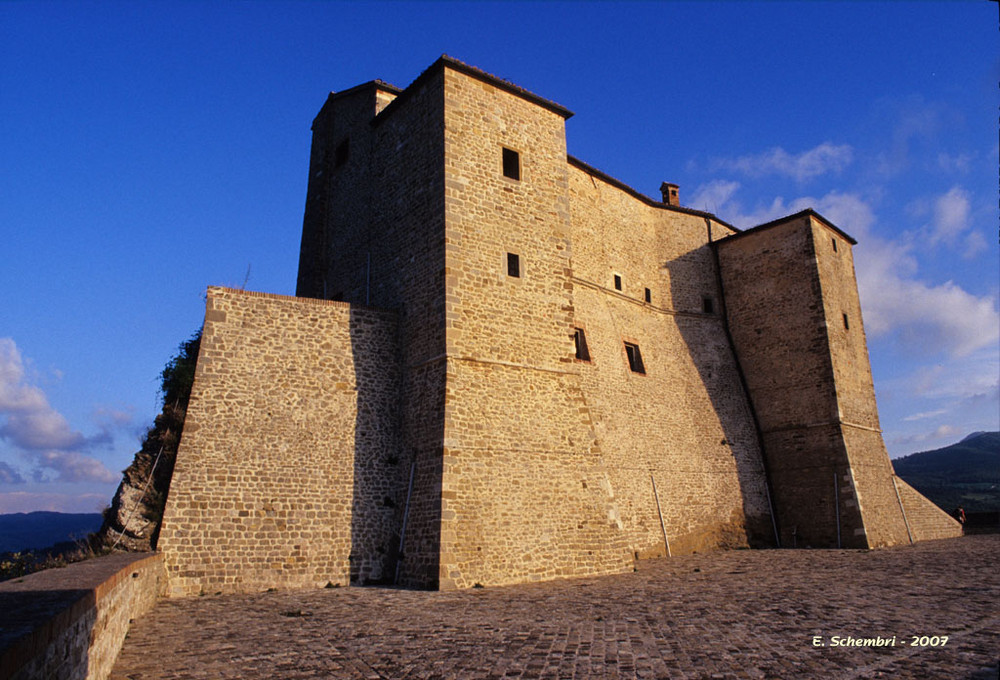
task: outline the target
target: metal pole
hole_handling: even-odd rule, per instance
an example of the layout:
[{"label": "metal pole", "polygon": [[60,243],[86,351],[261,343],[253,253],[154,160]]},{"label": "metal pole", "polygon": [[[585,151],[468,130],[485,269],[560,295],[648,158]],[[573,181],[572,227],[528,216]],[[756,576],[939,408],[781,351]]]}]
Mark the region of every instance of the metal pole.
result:
[{"label": "metal pole", "polygon": [[667,556],[672,557],[666,531],[657,490],[654,477],[650,472],[650,476],[653,490],[663,538],[665,545]]},{"label": "metal pole", "polygon": [[371,259],[370,250],[367,254],[366,279],[366,305],[370,305],[370,289]]},{"label": "metal pole", "polygon": [[839,478],[835,470],[834,475],[835,504],[837,531],[837,547],[838,549],[842,548],[841,539],[841,524],[840,519],[839,496]]},{"label": "metal pole", "polygon": [[893,475],[892,480],[898,504],[899,504],[902,515],[908,536],[909,542],[912,545],[914,541],[912,535],[908,521],[898,488],[895,475]]},{"label": "metal pole", "polygon": [[414,477],[416,463],[414,461],[411,465],[407,495],[401,529],[396,567],[393,584],[397,585],[403,555],[406,527],[407,527]]}]

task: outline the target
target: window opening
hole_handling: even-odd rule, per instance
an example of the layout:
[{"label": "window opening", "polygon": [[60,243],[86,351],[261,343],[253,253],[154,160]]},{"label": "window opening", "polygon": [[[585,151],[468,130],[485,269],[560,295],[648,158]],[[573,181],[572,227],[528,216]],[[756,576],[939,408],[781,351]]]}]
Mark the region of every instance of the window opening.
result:
[{"label": "window opening", "polygon": [[335,168],[338,168],[346,164],[349,156],[349,139],[345,139],[335,148],[334,163]]},{"label": "window opening", "polygon": [[584,330],[581,328],[574,328],[575,359],[586,361],[590,361],[591,357],[590,357]]},{"label": "window opening", "polygon": [[644,364],[643,363],[639,346],[633,343],[625,342],[624,344],[629,364],[630,370],[636,373],[645,374]]},{"label": "window opening", "polygon": [[520,263],[518,254],[507,252],[507,272],[508,276],[518,278],[521,276]]},{"label": "window opening", "polygon": [[622,279],[620,275],[614,274],[614,286],[615,290],[622,291]]},{"label": "window opening", "polygon": [[703,297],[702,301],[703,305],[703,313],[708,314],[714,314],[714,300],[710,297]]},{"label": "window opening", "polygon": [[651,303],[651,291],[649,288],[645,288],[645,302],[650,303]]},{"label": "window opening", "polygon": [[511,179],[520,180],[520,172],[519,153],[505,147],[502,150],[503,175]]},{"label": "window opening", "polygon": [[848,316],[846,313],[842,314],[843,320],[843,322],[845,330],[849,330],[849,320]]},{"label": "window opening", "polygon": [[832,241],[833,251],[837,253],[838,249],[836,238],[832,238],[831,241]]}]

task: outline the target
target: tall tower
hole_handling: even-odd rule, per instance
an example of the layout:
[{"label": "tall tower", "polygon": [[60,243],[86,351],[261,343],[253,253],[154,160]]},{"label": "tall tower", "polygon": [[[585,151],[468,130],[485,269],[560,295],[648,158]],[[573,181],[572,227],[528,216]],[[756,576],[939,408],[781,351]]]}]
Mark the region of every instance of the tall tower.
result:
[{"label": "tall tower", "polygon": [[631,556],[614,519],[613,503],[576,372],[568,370],[572,355],[572,296],[567,286],[569,206],[564,122],[572,114],[561,106],[444,56],[402,92],[377,81],[331,96],[313,125],[314,137],[297,294],[389,309],[399,312],[400,425],[402,438],[398,483],[402,522],[407,521],[399,570],[401,583],[447,588],[560,576],[621,571],[631,567]]},{"label": "tall tower", "polygon": [[852,258],[853,239],[811,209],[716,242],[731,334],[758,419],[784,547],[870,547],[907,543],[908,537],[902,506],[894,485],[892,468],[881,435]]}]

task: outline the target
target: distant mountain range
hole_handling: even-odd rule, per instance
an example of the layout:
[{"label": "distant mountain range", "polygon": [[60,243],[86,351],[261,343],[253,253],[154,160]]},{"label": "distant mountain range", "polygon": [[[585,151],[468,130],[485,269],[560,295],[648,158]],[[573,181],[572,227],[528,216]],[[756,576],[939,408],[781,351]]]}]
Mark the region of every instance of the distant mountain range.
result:
[{"label": "distant mountain range", "polygon": [[969,435],[959,442],[944,448],[912,454],[892,461],[896,474],[940,507],[949,513],[960,504],[967,512],[994,512],[1000,510],[1000,432],[978,432]]},{"label": "distant mountain range", "polygon": [[30,513],[0,514],[0,552],[18,552],[26,550],[39,550],[50,547],[57,543],[85,538],[90,533],[95,532],[101,527],[102,517],[101,513],[74,514],[40,511]]}]

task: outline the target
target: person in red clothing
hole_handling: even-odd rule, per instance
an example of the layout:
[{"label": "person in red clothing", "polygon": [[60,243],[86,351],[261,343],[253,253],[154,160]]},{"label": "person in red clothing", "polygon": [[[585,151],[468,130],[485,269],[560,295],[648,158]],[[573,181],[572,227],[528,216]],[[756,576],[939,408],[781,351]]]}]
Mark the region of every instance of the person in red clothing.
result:
[{"label": "person in red clothing", "polygon": [[958,506],[953,513],[954,518],[962,525],[964,533],[964,526],[966,522],[966,517],[964,509],[962,506]]}]

